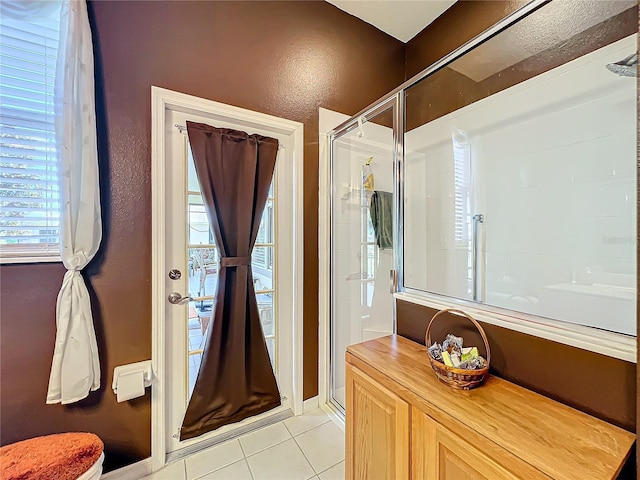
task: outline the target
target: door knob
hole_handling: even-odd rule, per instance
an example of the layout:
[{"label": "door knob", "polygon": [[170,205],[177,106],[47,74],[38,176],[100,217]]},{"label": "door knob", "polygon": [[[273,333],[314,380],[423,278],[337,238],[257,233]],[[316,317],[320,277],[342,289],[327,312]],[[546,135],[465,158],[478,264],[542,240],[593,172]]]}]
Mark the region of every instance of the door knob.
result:
[{"label": "door knob", "polygon": [[168,301],[172,304],[179,305],[186,303],[194,299],[190,296],[183,297],[180,293],[176,292],[171,292],[168,297]]}]

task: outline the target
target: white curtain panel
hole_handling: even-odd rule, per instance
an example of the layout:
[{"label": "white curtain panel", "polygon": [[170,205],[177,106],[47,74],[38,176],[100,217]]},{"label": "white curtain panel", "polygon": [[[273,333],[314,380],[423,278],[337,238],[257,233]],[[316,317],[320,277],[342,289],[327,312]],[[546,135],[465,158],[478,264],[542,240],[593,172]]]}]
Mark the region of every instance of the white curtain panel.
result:
[{"label": "white curtain panel", "polygon": [[94,71],[92,38],[85,0],[0,0],[0,15],[27,21],[56,17],[60,17],[60,38],[56,70],[55,89],[56,138],[59,157],[61,212],[61,257],[67,270],[57,299],[56,316],[57,330],[46,403],[71,403],[81,400],[100,387],[99,359],[88,291],[80,272],[96,254],[101,240],[102,230],[99,191],[95,110]]},{"label": "white curtain panel", "polygon": [[100,364],[88,290],[80,272],[94,257],[100,244],[102,233],[98,171],[95,108],[94,69],[92,38],[85,0],[66,0],[61,2],[61,22],[59,52],[56,70],[56,108],[60,109],[56,118],[56,129],[60,166],[61,227],[61,257],[67,270],[57,299],[56,316],[57,331],[46,403],[72,403],[82,399],[100,387]]}]

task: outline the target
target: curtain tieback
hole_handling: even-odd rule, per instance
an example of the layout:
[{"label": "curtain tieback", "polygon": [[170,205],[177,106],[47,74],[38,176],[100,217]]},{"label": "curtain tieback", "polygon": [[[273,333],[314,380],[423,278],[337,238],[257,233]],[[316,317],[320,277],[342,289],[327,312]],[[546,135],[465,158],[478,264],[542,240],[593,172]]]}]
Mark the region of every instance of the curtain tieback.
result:
[{"label": "curtain tieback", "polygon": [[251,256],[246,256],[242,257],[222,257],[220,263],[222,267],[230,267],[247,266],[251,264]]}]

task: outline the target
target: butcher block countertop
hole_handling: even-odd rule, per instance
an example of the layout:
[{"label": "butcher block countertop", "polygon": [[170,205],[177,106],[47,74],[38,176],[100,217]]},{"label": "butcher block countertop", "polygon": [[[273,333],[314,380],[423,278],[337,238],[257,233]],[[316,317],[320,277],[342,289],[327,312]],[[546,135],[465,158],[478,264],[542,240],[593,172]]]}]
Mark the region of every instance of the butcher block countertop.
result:
[{"label": "butcher block countertop", "polygon": [[468,391],[456,390],[439,381],[430,366],[426,347],[395,334],[350,346],[347,350],[347,362],[364,371],[381,374],[385,377],[384,385],[431,417],[455,430],[457,425],[478,433],[477,439],[484,438],[515,455],[535,469],[552,478],[566,480],[601,478],[611,479],[616,477],[626,460],[635,441],[635,435],[577,410],[492,375],[478,388]]}]

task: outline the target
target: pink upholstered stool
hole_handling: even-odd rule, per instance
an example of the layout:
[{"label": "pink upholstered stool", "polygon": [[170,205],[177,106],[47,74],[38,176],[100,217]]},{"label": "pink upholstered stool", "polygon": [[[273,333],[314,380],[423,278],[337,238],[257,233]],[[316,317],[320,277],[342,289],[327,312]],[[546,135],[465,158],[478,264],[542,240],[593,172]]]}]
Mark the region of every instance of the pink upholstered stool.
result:
[{"label": "pink upholstered stool", "polygon": [[104,444],[96,435],[89,433],[63,433],[34,438],[9,445],[0,448],[0,479],[5,480],[92,480],[99,479],[102,472],[103,452]]}]

